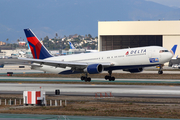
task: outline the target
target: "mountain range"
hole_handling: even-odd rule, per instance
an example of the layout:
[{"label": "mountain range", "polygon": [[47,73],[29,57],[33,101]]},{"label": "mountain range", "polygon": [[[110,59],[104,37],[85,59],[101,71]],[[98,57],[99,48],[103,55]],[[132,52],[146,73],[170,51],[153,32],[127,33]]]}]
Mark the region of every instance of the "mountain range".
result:
[{"label": "mountain range", "polygon": [[0,41],[6,42],[6,39],[9,39],[8,42],[17,42],[17,39],[24,40],[26,39],[24,33],[23,29],[27,28],[31,28],[38,37],[43,39],[44,37],[49,36],[49,38],[55,37],[56,32],[58,35],[58,37],[62,37],[65,35],[77,34],[82,35],[90,34],[94,37],[98,36],[98,21],[135,21],[139,20],[142,21],[173,20],[180,20],[180,9],[178,8],[170,7],[149,1],[143,0],[0,0]]}]

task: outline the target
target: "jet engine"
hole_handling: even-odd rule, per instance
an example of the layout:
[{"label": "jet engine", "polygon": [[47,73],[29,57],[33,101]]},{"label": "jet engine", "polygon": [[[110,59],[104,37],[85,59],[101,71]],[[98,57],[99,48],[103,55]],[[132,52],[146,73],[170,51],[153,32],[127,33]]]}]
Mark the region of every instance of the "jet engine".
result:
[{"label": "jet engine", "polygon": [[136,73],[144,71],[143,70],[143,68],[133,68],[131,69],[123,69],[123,71],[131,72],[132,73]]},{"label": "jet engine", "polygon": [[103,70],[103,66],[100,64],[90,64],[92,65],[88,65],[87,68],[84,69],[84,72],[86,72],[90,74],[94,74],[101,73]]}]

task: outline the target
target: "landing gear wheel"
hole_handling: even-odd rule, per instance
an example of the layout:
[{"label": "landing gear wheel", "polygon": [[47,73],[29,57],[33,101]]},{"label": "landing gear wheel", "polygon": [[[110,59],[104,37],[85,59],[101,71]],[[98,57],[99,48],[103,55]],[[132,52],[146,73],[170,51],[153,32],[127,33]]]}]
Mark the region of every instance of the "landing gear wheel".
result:
[{"label": "landing gear wheel", "polygon": [[161,70],[162,71],[158,71],[158,74],[163,74],[163,71]]},{"label": "landing gear wheel", "polygon": [[82,81],[86,79],[85,78],[84,76],[81,76],[81,79]]},{"label": "landing gear wheel", "polygon": [[160,67],[158,73],[159,74],[163,74],[163,73],[162,69],[164,65],[160,65]]},{"label": "landing gear wheel", "polygon": [[106,75],[105,78],[105,80],[114,81],[115,81],[115,77],[111,77],[112,74],[112,70],[110,70],[108,71],[109,75],[110,76]]},{"label": "landing gear wheel", "polygon": [[105,80],[109,79],[111,77],[107,75],[105,76]]},{"label": "landing gear wheel", "polygon": [[91,80],[91,78],[89,77],[87,77],[87,73],[86,72],[86,76],[81,76],[80,80],[81,78],[82,82],[84,80],[86,82],[90,82]]},{"label": "landing gear wheel", "polygon": [[111,77],[111,80],[114,81],[115,81],[115,77]]},{"label": "landing gear wheel", "polygon": [[109,81],[115,81],[115,77],[110,77],[109,75]]},{"label": "landing gear wheel", "polygon": [[89,78],[88,76],[87,81],[90,82],[91,80],[90,76]]}]

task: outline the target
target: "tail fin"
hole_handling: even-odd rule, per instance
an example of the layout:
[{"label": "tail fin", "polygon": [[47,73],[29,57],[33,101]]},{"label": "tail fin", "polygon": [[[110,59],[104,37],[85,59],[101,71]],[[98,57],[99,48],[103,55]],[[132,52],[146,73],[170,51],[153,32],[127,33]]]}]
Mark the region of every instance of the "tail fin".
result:
[{"label": "tail fin", "polygon": [[45,45],[42,45],[38,39],[32,31],[31,29],[24,29],[25,34],[27,38],[28,42],[30,46],[31,51],[34,59],[44,59],[49,57],[53,57],[52,56],[44,46]]},{"label": "tail fin", "polygon": [[174,56],[176,51],[177,45],[174,45],[171,50],[171,52]]},{"label": "tail fin", "polygon": [[70,48],[71,49],[75,49],[75,48],[71,42],[69,42]]}]

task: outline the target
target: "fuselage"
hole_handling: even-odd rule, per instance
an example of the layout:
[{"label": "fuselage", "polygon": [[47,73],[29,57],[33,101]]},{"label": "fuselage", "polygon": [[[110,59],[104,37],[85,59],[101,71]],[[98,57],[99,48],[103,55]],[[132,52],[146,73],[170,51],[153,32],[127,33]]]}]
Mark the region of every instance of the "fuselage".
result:
[{"label": "fuselage", "polygon": [[[157,46],[150,46],[148,47],[140,47],[134,48],[122,49],[106,51],[99,52],[93,53],[88,53],[71,55],[54,57],[50,57],[45,59],[45,60],[62,61],[78,62],[97,63],[109,62],[114,66],[111,66],[103,69],[105,70],[109,70],[126,69],[136,68],[152,66],[163,64],[166,62],[168,62],[173,56],[174,55],[165,48]],[[64,68],[55,67],[44,65],[41,67],[31,67],[34,69],[41,70],[49,72],[58,73],[62,73],[60,72],[68,70],[72,69],[68,67]]]}]

